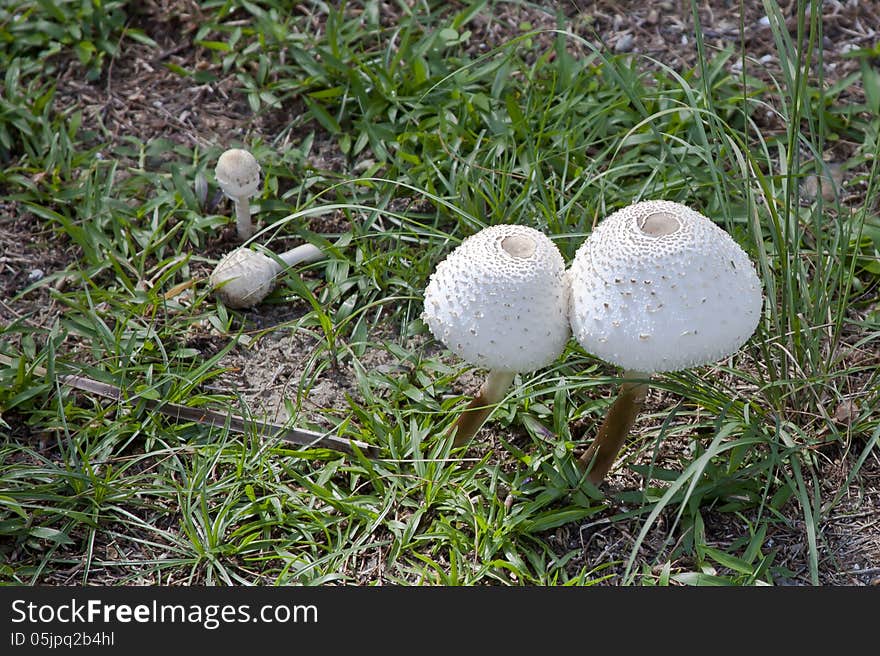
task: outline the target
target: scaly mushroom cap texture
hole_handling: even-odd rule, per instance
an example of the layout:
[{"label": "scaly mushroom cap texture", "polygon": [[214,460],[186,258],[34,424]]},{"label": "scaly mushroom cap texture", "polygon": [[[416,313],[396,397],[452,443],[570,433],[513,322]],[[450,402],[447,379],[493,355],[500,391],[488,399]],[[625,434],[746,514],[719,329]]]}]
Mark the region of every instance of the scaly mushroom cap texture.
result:
[{"label": "scaly mushroom cap texture", "polygon": [[668,201],[643,201],[621,209],[604,219],[579,248],[570,268],[570,317],[573,334],[585,350],[606,361],[629,370],[649,373],[680,370],[714,362],[735,352],[750,338],[758,323],[763,302],[760,282],[753,264],[736,242],[710,219],[684,205]]},{"label": "scaly mushroom cap texture", "polygon": [[234,250],[224,256],[216,266],[210,277],[210,283],[217,295],[226,306],[232,308],[245,308],[253,306],[262,301],[274,288],[274,280],[280,268],[276,262],[267,256],[243,247]]},{"label": "scaly mushroom cap texture", "polygon": [[570,335],[570,328],[567,315],[568,293],[564,261],[555,244],[539,230],[517,225],[496,225],[482,230],[466,239],[437,266],[425,290],[423,318],[434,336],[461,358],[474,365],[497,371],[529,372],[547,365],[561,353]]},{"label": "scaly mushroom cap texture", "polygon": [[234,148],[223,152],[218,160],[215,170],[215,176],[220,187],[227,196],[233,199],[244,196],[250,197],[259,189],[261,167],[252,154],[246,150]]}]

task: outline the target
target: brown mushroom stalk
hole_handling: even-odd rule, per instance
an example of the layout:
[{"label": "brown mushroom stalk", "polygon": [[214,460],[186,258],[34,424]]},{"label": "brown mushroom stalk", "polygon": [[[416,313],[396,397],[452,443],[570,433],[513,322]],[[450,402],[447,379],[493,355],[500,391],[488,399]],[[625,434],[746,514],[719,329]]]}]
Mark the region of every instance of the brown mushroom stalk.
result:
[{"label": "brown mushroom stalk", "polygon": [[[603,422],[599,428],[592,444],[579,458],[578,463],[582,470],[588,472],[587,479],[595,485],[600,484],[611,468],[634,424],[644,404],[647,394],[648,384],[637,380],[627,380],[621,384],[617,398],[609,409]],[[625,379],[636,379],[647,375],[636,372],[625,373]]]},{"label": "brown mushroom stalk", "polygon": [[515,372],[501,371],[496,370],[490,372],[477,393],[453,425],[450,431],[450,435],[453,439],[453,446],[457,447],[465,444],[470,441],[494,409],[503,399],[515,376]]}]

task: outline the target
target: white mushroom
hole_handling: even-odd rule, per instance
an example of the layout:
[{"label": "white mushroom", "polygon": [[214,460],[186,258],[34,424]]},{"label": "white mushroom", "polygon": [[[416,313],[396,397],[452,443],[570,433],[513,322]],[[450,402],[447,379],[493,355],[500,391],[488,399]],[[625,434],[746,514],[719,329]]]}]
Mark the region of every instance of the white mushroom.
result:
[{"label": "white mushroom", "polygon": [[242,149],[235,148],[224,151],[219,158],[215,170],[215,177],[225,195],[233,200],[236,214],[236,223],[238,236],[241,241],[245,241],[253,235],[254,229],[250,214],[249,198],[257,192],[260,184],[260,165],[251,153]]},{"label": "white mushroom", "polygon": [[477,394],[453,426],[454,445],[462,445],[472,437],[492,410],[502,399],[517,372],[529,372],[547,365],[560,355],[570,335],[567,313],[567,283],[563,259],[558,249],[546,235],[534,229],[516,225],[498,225],[486,228],[466,239],[443,261],[438,264],[425,290],[423,318],[434,336],[456,354],[471,364],[489,369],[489,375]]},{"label": "white mushroom", "polygon": [[[228,307],[237,309],[250,307],[259,303],[273,290],[276,278],[283,270],[282,264],[273,258],[258,252],[242,247],[228,253],[219,262],[210,276],[210,283],[220,300]],[[323,251],[311,244],[304,244],[279,255],[278,259],[289,267],[302,263],[316,262],[324,258]]]},{"label": "white mushroom", "polygon": [[644,401],[651,373],[681,370],[715,362],[736,352],[754,332],[759,320],[763,301],[760,283],[753,264],[735,241],[708,218],[681,204],[668,201],[644,201],[619,210],[602,221],[578,250],[570,269],[571,282],[570,317],[573,334],[586,351],[624,369],[624,383],[594,441],[580,461],[593,483],[600,483],[611,466]]}]

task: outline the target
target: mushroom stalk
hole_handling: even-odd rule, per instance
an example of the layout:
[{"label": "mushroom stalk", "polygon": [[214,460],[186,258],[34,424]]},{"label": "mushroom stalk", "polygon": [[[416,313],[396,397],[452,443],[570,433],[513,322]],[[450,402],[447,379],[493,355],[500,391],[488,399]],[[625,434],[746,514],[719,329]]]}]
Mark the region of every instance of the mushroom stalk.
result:
[{"label": "mushroom stalk", "polygon": [[588,471],[587,479],[594,485],[600,484],[612,466],[645,402],[648,386],[647,382],[639,382],[639,378],[648,378],[648,374],[633,371],[626,373],[617,398],[610,408],[591,446],[579,459],[578,463],[582,470]]},{"label": "mushroom stalk", "polygon": [[250,205],[248,195],[237,196],[233,200],[236,217],[236,225],[238,238],[243,242],[251,238],[254,233],[254,227],[250,213]]},{"label": "mushroom stalk", "polygon": [[468,442],[476,433],[492,411],[503,398],[506,391],[513,382],[515,372],[492,370],[474,397],[456,421],[449,434],[454,437],[453,446],[458,447]]},{"label": "mushroom stalk", "polygon": [[[326,258],[326,254],[321,249],[314,245],[309,243],[305,243],[281,254],[278,256],[288,268],[298,264],[313,263]],[[280,266],[278,272],[280,273]]]}]

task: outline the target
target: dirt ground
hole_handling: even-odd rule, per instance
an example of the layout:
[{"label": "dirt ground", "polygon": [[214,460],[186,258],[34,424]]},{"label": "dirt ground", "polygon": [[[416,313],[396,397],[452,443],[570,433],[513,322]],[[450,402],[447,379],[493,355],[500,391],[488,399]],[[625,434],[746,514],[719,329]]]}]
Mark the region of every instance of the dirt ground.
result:
[{"label": "dirt ground", "polygon": [[[284,119],[277,112],[253,116],[232,75],[216,83],[197,86],[161,65],[167,61],[188,69],[208,66],[191,42],[200,21],[199,3],[187,0],[147,0],[137,24],[161,45],[160,53],[129,43],[100,82],[88,83],[74,61],[61,71],[56,100],[59,110],[82,109],[85,129],[101,123],[118,141],[131,135],[144,142],[162,137],[187,146],[222,145],[246,135],[273,134]],[[646,54],[680,71],[693,65],[696,55],[689,0],[642,3],[573,0],[543,7],[521,4],[503,5],[492,17],[477,17],[471,26],[475,50],[503,43],[526,22],[535,27],[557,27],[556,6],[565,11],[571,30],[590,39],[594,29],[613,51]],[[77,259],[76,247],[52,234],[41,222],[0,192],[0,324],[22,321],[47,329],[60,312],[44,289],[15,300],[10,300],[39,275],[60,271]],[[875,455],[865,463],[857,480],[851,481],[833,515],[821,526],[822,584],[880,584],[880,462]],[[238,389],[253,413],[280,420],[286,418],[285,400],[293,399],[318,340],[307,332],[269,331],[258,340],[234,349],[222,363],[229,368],[219,383]],[[858,67],[856,61],[845,56],[851,49],[876,44],[880,15],[880,2],[830,0],[823,3],[826,39],[823,48],[826,76],[832,82]],[[609,521],[612,515],[625,509],[617,506],[581,526],[565,526],[547,535],[548,543],[562,554],[578,548],[583,556],[572,568],[613,560],[626,562],[642,520]],[[709,49],[745,43],[749,56],[773,69],[775,50],[760,2],[747,2],[744,34],[740,35],[739,1],[712,0],[701,4],[700,16]],[[779,523],[769,545],[779,549],[774,563],[792,570],[791,584],[809,582],[801,512],[793,502],[790,509],[791,526]],[[353,389],[351,371],[344,367],[317,382],[302,400],[302,410],[312,422],[328,422],[321,410],[344,406]],[[724,546],[732,536],[748,534],[747,518],[706,511],[704,518],[708,538]],[[350,166],[328,135],[318,135],[309,164],[322,169],[350,175]],[[857,453],[839,452],[824,457],[823,484],[837,490]],[[646,560],[675,546],[665,544],[672,518],[663,516],[640,549]],[[272,306],[246,317],[264,327],[289,321],[297,310]],[[613,472],[606,483],[611,490],[639,488],[641,480],[625,468]],[[361,360],[375,367],[395,367],[394,355],[379,347],[369,350]],[[206,256],[218,259],[232,244],[229,232],[209,243]],[[673,403],[666,393],[652,389],[647,411]],[[480,449],[494,448],[498,437],[491,426],[483,428]],[[397,338],[391,334],[373,336],[377,344]],[[848,93],[857,101],[862,91],[854,86]],[[393,21],[393,2],[382,6]],[[322,29],[319,14],[313,15],[316,30]],[[846,152],[831,152],[829,159],[839,159]],[[205,349],[219,349],[219,343],[205,343]],[[651,428],[644,417],[636,428]],[[665,456],[675,458],[675,444]],[[408,341],[407,348],[425,347]]]}]

